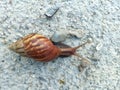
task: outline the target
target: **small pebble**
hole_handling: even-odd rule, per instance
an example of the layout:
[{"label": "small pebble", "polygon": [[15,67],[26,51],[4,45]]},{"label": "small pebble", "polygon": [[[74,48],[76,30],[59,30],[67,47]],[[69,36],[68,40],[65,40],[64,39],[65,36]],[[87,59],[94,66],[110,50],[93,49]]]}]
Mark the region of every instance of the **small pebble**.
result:
[{"label": "small pebble", "polygon": [[59,31],[60,32],[56,32],[52,35],[51,40],[56,43],[58,42],[62,42],[65,41],[66,37],[67,37],[67,33]]},{"label": "small pebble", "polygon": [[104,46],[102,45],[104,44],[100,43],[96,46],[96,50],[98,51]]},{"label": "small pebble", "polygon": [[61,5],[58,4],[54,5],[52,7],[48,8],[45,14],[45,16],[49,18],[53,17],[55,13],[59,10],[60,6]]}]

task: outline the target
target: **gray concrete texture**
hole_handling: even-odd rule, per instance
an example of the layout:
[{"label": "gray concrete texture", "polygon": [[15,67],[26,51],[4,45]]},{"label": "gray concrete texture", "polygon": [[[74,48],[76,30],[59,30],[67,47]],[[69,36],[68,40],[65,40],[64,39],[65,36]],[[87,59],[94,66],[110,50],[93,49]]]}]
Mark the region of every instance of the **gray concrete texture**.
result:
[{"label": "gray concrete texture", "polygon": [[[0,90],[120,90],[120,0],[0,0]],[[73,35],[68,36],[65,42],[67,44],[74,47],[84,42],[90,38],[92,39],[92,43],[85,45],[85,47],[79,49],[77,52],[91,61],[90,65],[83,69],[83,72],[79,71],[79,66],[81,62],[79,58],[75,56],[64,58],[58,58],[53,61],[46,63],[39,62],[34,60],[30,58],[23,57],[13,52],[8,49],[9,44],[15,41],[21,37],[26,35],[30,33],[39,33],[44,35],[50,38],[55,31],[59,32],[63,32],[72,33]],[[61,5],[58,11],[51,19],[47,19],[45,15],[44,15],[48,9],[50,7],[57,4]]]}]

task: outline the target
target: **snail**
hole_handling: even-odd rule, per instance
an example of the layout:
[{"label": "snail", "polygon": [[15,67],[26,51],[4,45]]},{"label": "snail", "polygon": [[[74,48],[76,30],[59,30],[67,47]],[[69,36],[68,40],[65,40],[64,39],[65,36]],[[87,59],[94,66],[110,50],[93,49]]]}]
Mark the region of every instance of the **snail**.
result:
[{"label": "snail", "polygon": [[53,60],[58,57],[61,56],[70,56],[72,55],[81,56],[77,54],[76,51],[79,48],[87,43],[89,42],[87,42],[85,43],[76,47],[65,47],[61,48],[54,44],[51,40],[44,36],[40,34],[35,33],[31,33],[33,34],[30,34],[18,40],[10,45],[9,48],[13,51],[17,53],[18,53],[23,56],[32,58],[39,61],[47,62]]}]

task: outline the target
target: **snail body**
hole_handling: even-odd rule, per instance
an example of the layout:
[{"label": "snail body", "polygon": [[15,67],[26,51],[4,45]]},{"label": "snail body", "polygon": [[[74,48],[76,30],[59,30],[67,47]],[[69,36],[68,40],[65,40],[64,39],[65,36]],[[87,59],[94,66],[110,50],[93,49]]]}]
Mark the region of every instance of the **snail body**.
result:
[{"label": "snail body", "polygon": [[20,55],[32,58],[36,60],[45,62],[53,60],[59,56],[65,56],[76,55],[76,53],[75,53],[78,48],[82,46],[80,46],[72,48],[71,47],[63,48],[58,47],[52,43],[53,42],[44,36],[39,34],[33,33],[31,34],[30,34],[13,43],[9,46],[10,49],[15,52],[20,54]]}]

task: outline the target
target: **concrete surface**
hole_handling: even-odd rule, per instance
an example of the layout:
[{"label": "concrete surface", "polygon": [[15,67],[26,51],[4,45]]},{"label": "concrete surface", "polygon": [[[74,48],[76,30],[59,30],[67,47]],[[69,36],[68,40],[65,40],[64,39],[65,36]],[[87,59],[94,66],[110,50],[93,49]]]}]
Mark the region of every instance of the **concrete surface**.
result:
[{"label": "concrete surface", "polygon": [[[0,0],[0,90],[120,90],[120,1],[118,0]],[[92,38],[93,42],[78,50],[77,52],[85,57],[90,59],[91,65],[84,69],[83,72],[80,72],[78,67],[81,62],[77,57],[73,56],[66,58],[59,58],[51,62],[45,63],[38,62],[33,60],[33,59],[22,57],[8,49],[8,45],[16,40],[21,37],[30,33],[35,32],[40,33],[50,38],[55,31],[61,31],[72,32],[77,33],[78,38],[73,35],[68,38],[65,42],[69,45],[73,46],[77,46],[85,41],[89,38]],[[57,3],[61,5],[61,7],[55,15],[50,19],[46,19],[44,14],[48,8]]]}]

